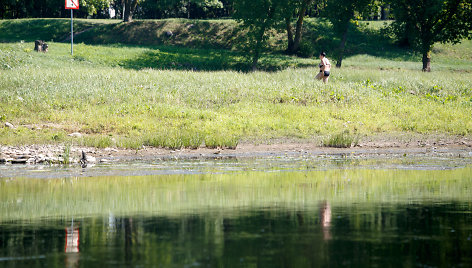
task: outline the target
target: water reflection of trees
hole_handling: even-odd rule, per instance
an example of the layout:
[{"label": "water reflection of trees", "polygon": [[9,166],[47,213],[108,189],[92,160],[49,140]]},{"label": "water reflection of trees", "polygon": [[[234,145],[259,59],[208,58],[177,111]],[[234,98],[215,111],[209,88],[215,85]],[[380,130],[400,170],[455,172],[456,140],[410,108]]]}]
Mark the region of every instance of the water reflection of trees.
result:
[{"label": "water reflection of trees", "polygon": [[[404,205],[358,204],[347,206],[337,206],[328,201],[323,201],[306,210],[298,210],[266,208],[253,211],[219,212],[169,217],[146,217],[142,216],[122,217],[111,214],[102,218],[81,219],[80,232],[80,253],[79,266],[119,264],[137,266],[181,266],[194,264],[204,266],[231,266],[235,264],[265,266],[283,266],[296,267],[336,265],[354,265],[369,266],[373,264],[397,265],[420,262],[425,265],[449,266],[460,263],[471,263],[469,255],[472,249],[469,241],[471,216],[463,211],[470,210],[470,204],[446,206],[436,205]],[[71,223],[55,221],[42,225],[32,225],[16,226],[15,233],[0,226],[0,256],[49,256],[53,253],[63,252],[67,239],[63,228]],[[44,262],[47,267],[55,267],[54,258],[47,257]],[[450,217],[451,210],[454,216]]]},{"label": "water reflection of trees", "polygon": [[[117,234],[121,234],[122,243],[129,243],[130,248],[135,255],[129,254],[124,257],[129,264],[143,258],[148,263],[179,264],[199,264],[203,266],[230,266],[236,263],[248,263],[278,266],[305,266],[335,264],[343,265],[357,263],[368,265],[371,261],[369,249],[378,248],[380,254],[387,254],[392,256],[377,256],[398,264],[405,260],[415,263],[418,259],[424,263],[451,263],[452,257],[437,258],[434,253],[445,252],[457,257],[469,251],[470,247],[454,245],[455,236],[451,236],[450,230],[439,231],[437,226],[454,226],[455,233],[466,236],[468,217],[437,217],[447,212],[448,207],[422,206],[367,206],[356,205],[335,210],[340,217],[333,217],[332,205],[327,201],[322,201],[314,211],[285,211],[270,209],[254,212],[243,213],[237,216],[217,215],[190,216],[171,218],[133,218],[132,223],[126,218],[116,220],[122,224],[117,227]],[[446,241],[435,240],[430,242],[424,238],[423,243],[410,242],[406,245],[394,240],[399,231],[413,234],[410,241],[415,241],[414,234],[422,233],[431,237],[445,235]],[[335,257],[339,252],[352,258],[349,263]],[[354,251],[354,241],[362,241]],[[146,251],[137,250],[145,245]],[[122,236],[129,236],[129,242]]]}]

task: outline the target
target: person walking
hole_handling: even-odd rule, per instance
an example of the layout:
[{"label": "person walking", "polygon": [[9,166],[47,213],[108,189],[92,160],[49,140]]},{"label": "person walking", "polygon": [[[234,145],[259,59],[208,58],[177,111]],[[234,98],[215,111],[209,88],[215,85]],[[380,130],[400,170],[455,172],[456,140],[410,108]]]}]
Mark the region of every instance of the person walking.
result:
[{"label": "person walking", "polygon": [[321,61],[319,65],[320,71],[316,76],[316,79],[321,80],[323,80],[324,83],[327,83],[330,75],[330,71],[331,65],[329,60],[326,56],[326,54],[325,52],[321,52],[319,56],[319,57]]}]

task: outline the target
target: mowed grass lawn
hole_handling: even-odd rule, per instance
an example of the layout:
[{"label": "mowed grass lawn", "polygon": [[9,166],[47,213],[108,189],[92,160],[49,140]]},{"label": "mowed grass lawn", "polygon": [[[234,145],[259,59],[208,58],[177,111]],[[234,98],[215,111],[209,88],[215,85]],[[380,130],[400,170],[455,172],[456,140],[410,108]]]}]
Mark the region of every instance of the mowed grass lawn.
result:
[{"label": "mowed grass lawn", "polygon": [[[39,143],[70,143],[100,147],[116,146],[126,148],[140,148],[144,145],[169,148],[226,147],[233,148],[241,141],[258,143],[278,139],[305,140],[317,142],[328,136],[346,132],[363,137],[388,133],[411,133],[451,135],[471,135],[472,128],[472,41],[465,41],[457,46],[437,45],[434,52],[431,73],[421,73],[420,57],[415,61],[358,54],[345,58],[342,69],[334,69],[327,85],[315,80],[317,61],[268,53],[260,60],[265,71],[250,73],[238,71],[245,63],[244,55],[230,50],[186,48],[167,46],[92,45],[75,44],[74,56],[70,56],[70,44],[49,42],[49,53],[38,53],[32,50],[33,42],[13,41],[9,43],[0,43],[0,123],[11,122],[16,128],[0,128],[0,144],[17,145]],[[80,132],[85,136],[79,139],[66,136],[73,132]]]}]

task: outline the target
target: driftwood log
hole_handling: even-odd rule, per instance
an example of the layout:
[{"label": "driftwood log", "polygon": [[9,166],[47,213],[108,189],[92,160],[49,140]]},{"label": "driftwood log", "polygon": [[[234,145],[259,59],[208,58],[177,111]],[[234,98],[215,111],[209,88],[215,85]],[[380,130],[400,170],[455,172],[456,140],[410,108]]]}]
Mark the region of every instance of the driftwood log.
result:
[{"label": "driftwood log", "polygon": [[41,40],[36,40],[35,42],[35,46],[34,50],[40,52],[47,52],[48,50],[48,44]]}]

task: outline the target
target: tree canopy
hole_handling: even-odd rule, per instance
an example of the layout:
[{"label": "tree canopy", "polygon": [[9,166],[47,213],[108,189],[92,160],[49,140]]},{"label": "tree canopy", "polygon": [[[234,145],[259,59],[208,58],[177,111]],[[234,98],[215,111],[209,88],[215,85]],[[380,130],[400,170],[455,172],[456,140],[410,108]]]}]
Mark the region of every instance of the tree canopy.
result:
[{"label": "tree canopy", "polygon": [[392,5],[396,20],[393,25],[394,30],[399,38],[406,37],[411,47],[422,54],[423,71],[431,71],[431,52],[435,43],[440,42],[445,43],[449,42],[454,43],[458,43],[462,38],[471,38],[472,24],[472,0],[391,0]]},{"label": "tree canopy", "polygon": [[257,67],[258,60],[268,38],[267,31],[275,26],[280,19],[281,5],[285,1],[281,0],[262,0],[258,1],[248,0],[234,0],[234,6],[235,10],[234,17],[248,30],[245,47],[252,56],[252,67],[254,71]]},{"label": "tree canopy", "polygon": [[340,37],[341,42],[340,42],[338,54],[338,59],[336,64],[337,68],[342,66],[342,61],[347,40],[349,28],[353,21],[355,15],[359,16],[365,13],[367,13],[373,9],[374,1],[372,0],[328,0],[326,9],[324,14],[333,25],[333,29]]}]

